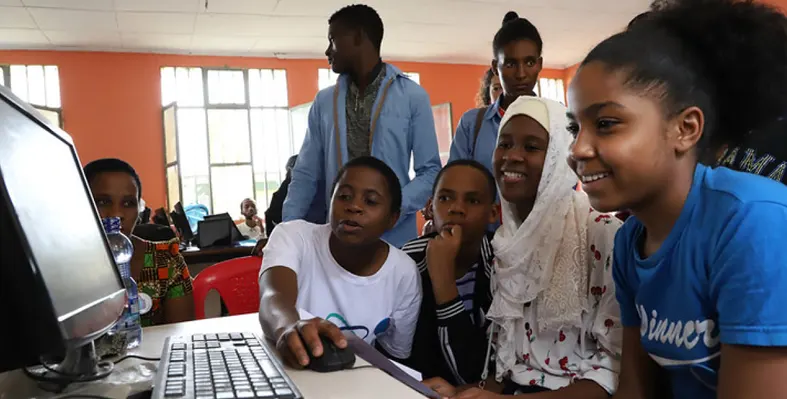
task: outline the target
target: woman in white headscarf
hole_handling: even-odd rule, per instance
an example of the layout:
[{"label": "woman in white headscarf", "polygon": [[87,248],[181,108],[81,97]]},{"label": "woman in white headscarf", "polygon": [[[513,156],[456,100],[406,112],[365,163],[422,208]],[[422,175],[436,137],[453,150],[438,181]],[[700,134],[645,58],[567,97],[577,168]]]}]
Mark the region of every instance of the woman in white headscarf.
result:
[{"label": "woman in white headscarf", "polygon": [[482,378],[486,378],[489,369],[494,367],[496,380],[504,385],[480,383],[481,388],[456,389],[441,381],[430,380],[426,383],[444,396],[462,398],[494,398],[504,394],[523,394],[527,398],[606,398],[616,390],[621,342],[618,304],[615,299],[611,263],[614,236],[621,222],[613,216],[592,210],[585,193],[572,189],[578,181],[566,161],[572,139],[566,128],[566,107],[556,102],[541,98],[521,97],[510,105],[501,123],[493,163],[493,170],[501,196],[503,222],[492,242],[495,254],[494,298],[487,317],[493,322],[490,328],[490,350],[494,348],[493,365],[485,370]]}]

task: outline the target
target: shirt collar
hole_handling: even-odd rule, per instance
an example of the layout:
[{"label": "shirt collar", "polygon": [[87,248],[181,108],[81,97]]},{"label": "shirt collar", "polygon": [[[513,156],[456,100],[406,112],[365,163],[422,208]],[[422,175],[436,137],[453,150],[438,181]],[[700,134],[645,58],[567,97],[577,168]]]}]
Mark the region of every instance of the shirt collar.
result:
[{"label": "shirt collar", "polygon": [[484,119],[489,120],[493,119],[496,116],[501,119],[505,112],[500,106],[502,96],[500,96],[495,102],[488,107],[484,116]]},{"label": "shirt collar", "polygon": [[370,73],[369,78],[369,82],[373,82],[380,74],[385,64],[383,63],[381,59],[379,59],[377,64]]},{"label": "shirt collar", "polygon": [[[380,59],[376,65],[368,75],[368,86],[372,85],[380,76],[384,68],[385,64]],[[356,84],[353,80],[351,76],[348,75],[349,86],[358,89]]]}]

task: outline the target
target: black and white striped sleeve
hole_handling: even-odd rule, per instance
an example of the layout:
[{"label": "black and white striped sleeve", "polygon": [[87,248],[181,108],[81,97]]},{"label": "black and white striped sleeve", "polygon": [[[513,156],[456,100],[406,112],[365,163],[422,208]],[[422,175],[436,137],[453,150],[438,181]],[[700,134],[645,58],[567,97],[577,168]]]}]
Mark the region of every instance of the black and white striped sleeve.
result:
[{"label": "black and white striped sleeve", "polygon": [[[459,296],[444,304],[436,306],[439,345],[445,361],[459,385],[479,382],[485,361],[486,349],[485,320],[474,320],[472,313],[466,309],[461,297]],[[482,266],[476,274],[475,294],[476,302],[474,308],[481,308],[484,313],[488,310],[491,299],[489,283],[492,272],[492,248],[488,239],[485,239],[482,245]]]},{"label": "black and white striped sleeve", "polygon": [[474,323],[470,312],[466,310],[460,296],[443,305],[438,305],[436,309],[439,346],[445,362],[458,384],[462,385],[477,382],[480,376],[484,363],[483,329],[478,328]]},{"label": "black and white striped sleeve", "polygon": [[[450,371],[458,385],[473,383],[478,381],[484,365],[485,348],[484,329],[476,326],[473,320],[472,312],[466,309],[462,297],[458,296],[445,304],[435,306],[433,301],[430,302],[436,307],[431,309],[421,308],[422,312],[435,312],[437,331],[433,332],[437,334],[439,348],[444,362]],[[426,250],[429,241],[435,234],[412,240],[401,249],[415,261],[422,279],[429,279],[426,258]],[[424,297],[433,296],[433,292],[423,292]],[[433,287],[429,282],[423,287]]]}]

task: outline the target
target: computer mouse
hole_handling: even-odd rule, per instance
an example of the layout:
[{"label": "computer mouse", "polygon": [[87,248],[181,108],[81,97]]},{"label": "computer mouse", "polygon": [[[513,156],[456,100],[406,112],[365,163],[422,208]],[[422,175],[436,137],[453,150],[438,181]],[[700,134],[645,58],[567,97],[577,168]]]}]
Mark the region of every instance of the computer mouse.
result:
[{"label": "computer mouse", "polygon": [[342,349],[337,347],[330,339],[321,335],[320,337],[323,348],[323,354],[317,358],[309,351],[310,360],[307,368],[314,371],[324,373],[342,370],[352,368],[355,362],[355,354],[351,349],[347,348]]}]

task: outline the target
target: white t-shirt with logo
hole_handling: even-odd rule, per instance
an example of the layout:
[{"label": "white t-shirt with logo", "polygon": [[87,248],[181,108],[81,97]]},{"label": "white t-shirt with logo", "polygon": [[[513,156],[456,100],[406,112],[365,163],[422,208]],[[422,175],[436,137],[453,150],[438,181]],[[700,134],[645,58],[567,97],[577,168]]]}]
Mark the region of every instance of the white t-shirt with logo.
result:
[{"label": "white t-shirt with logo", "polygon": [[388,258],[376,274],[366,277],[354,275],[343,268],[335,261],[329,249],[330,226],[313,224],[300,220],[279,224],[273,232],[264,250],[260,275],[271,267],[282,266],[292,269],[297,274],[298,286],[297,307],[311,314],[332,322],[341,328],[351,330],[370,344],[376,340],[390,355],[399,358],[409,358],[421,301],[421,285],[416,266],[412,259],[399,249],[389,245]]}]

